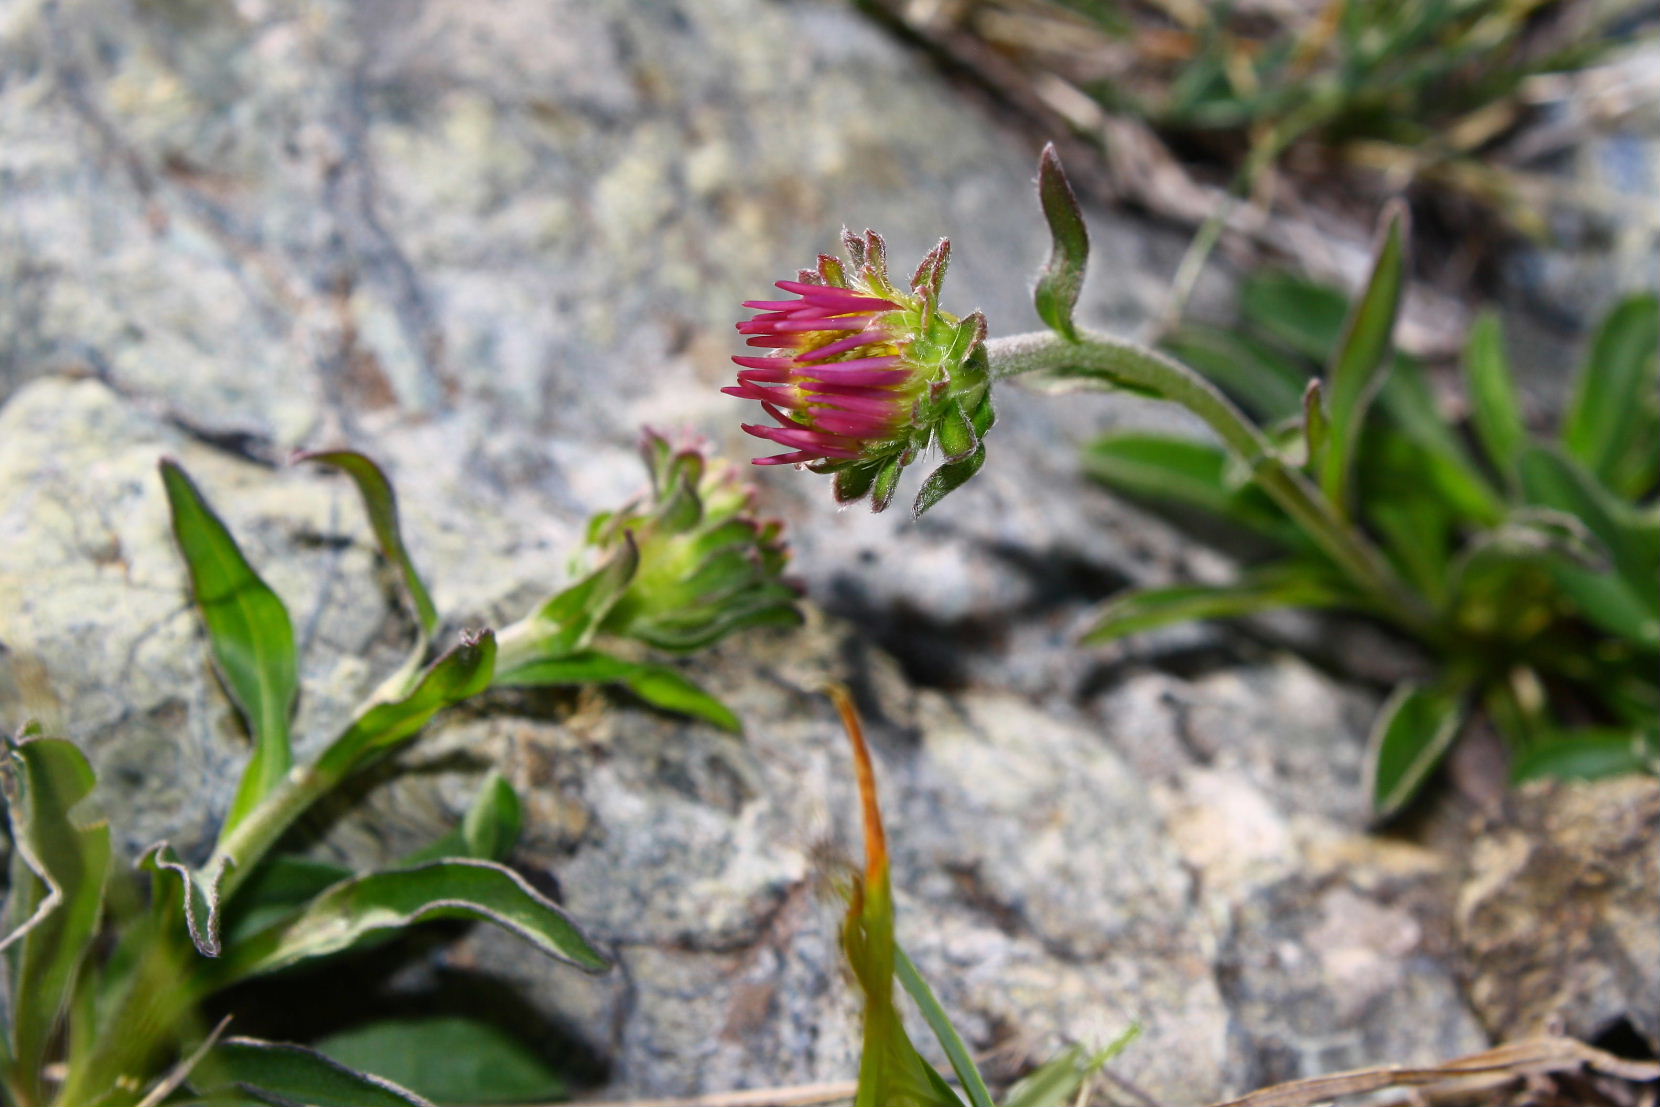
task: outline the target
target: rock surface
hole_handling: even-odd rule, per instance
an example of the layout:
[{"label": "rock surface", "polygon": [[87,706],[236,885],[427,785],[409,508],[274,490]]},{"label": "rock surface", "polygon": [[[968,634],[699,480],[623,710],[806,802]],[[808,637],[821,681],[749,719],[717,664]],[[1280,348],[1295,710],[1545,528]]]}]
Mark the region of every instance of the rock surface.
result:
[{"label": "rock surface", "polygon": [[[633,493],[643,478],[630,453],[639,423],[691,423],[736,457],[752,451],[725,396],[734,306],[831,246],[841,223],[885,227],[900,259],[950,232],[956,248],[947,302],[986,310],[1003,333],[1033,324],[1025,282],[1042,249],[1027,150],[840,4],[594,0],[106,3],[65,0],[0,7],[0,281],[0,534],[0,716],[36,715],[89,749],[128,851],[165,837],[199,847],[226,806],[245,745],[210,670],[168,534],[155,458],[180,457],[293,611],[304,651],[301,753],[316,747],[397,659],[408,627],[387,598],[349,487],[274,463],[294,447],[349,443],[383,460],[401,490],[408,540],[454,629],[509,618],[557,583],[586,515]],[[675,1094],[851,1076],[857,1012],[837,958],[837,908],[820,895],[826,856],[852,853],[854,800],[844,740],[816,689],[828,678],[852,682],[873,729],[894,849],[902,938],[976,1049],[996,1049],[1004,1073],[1072,1041],[1101,1042],[1138,1017],[1147,1032],[1113,1074],[1159,1102],[1199,1102],[1277,1079],[1369,1063],[1428,1061],[1482,1046],[1523,1008],[1460,984],[1459,941],[1501,976],[1504,948],[1482,928],[1484,867],[1453,919],[1460,855],[1364,834],[1358,768],[1372,696],[1231,634],[1191,628],[1105,653],[1072,645],[1093,601],[1128,582],[1227,569],[1079,480],[1074,444],[1113,421],[1171,416],[1110,397],[1051,401],[1008,390],[985,473],[921,523],[833,510],[824,483],[794,472],[760,473],[766,506],[788,518],[815,615],[801,633],[744,635],[690,665],[745,718],[746,742],[595,696],[504,699],[447,717],[408,759],[422,770],[382,782],[325,844],[352,857],[388,857],[453,824],[484,764],[500,764],[527,800],[522,863],[620,955],[617,972],[594,980],[530,960],[511,938],[474,932],[443,961],[507,981],[558,1031],[600,1058],[610,1094]],[[1183,243],[1116,213],[1095,212],[1096,270],[1082,309],[1094,322],[1129,330],[1155,307]],[[1653,995],[1588,971],[1590,1020]],[[1621,934],[1660,913],[1622,899]],[[1570,863],[1595,868],[1593,835]]]}]

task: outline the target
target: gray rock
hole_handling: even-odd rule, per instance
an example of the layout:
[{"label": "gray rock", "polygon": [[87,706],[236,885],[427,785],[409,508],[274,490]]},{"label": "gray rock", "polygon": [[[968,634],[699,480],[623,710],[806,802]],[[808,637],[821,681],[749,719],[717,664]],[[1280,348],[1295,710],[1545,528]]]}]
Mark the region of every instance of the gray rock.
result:
[{"label": "gray rock", "polygon": [[[165,836],[199,852],[226,805],[246,745],[211,671],[168,532],[155,458],[179,456],[292,609],[305,649],[300,751],[314,750],[399,657],[409,626],[390,601],[350,487],[317,473],[272,467],[292,448],[347,442],[380,458],[399,485],[408,541],[454,631],[510,618],[558,583],[586,516],[635,492],[643,477],[630,453],[640,422],[696,425],[732,457],[754,453],[726,396],[735,306],[834,244],[839,224],[884,226],[901,260],[950,232],[956,247],[947,303],[986,310],[1002,333],[1034,325],[1025,283],[1044,246],[1030,190],[1031,155],[844,6],[828,4],[548,2],[98,3],[61,0],[0,8],[0,280],[0,392],[0,715],[35,715],[89,749],[129,853]],[[744,743],[595,694],[503,697],[446,719],[316,847],[358,861],[392,857],[451,826],[487,763],[502,766],[527,802],[521,863],[618,952],[618,971],[594,980],[533,960],[502,934],[471,932],[442,961],[504,980],[607,1062],[613,1095],[681,1093],[852,1076],[858,1033],[824,872],[857,850],[850,760],[818,689],[827,678],[852,682],[871,723],[894,847],[902,938],[978,1050],[996,1047],[1004,1075],[1070,1041],[1102,1042],[1139,1017],[1147,1036],[1113,1071],[1160,1102],[1193,1102],[1333,1065],[1431,1060],[1483,1042],[1445,939],[1453,862],[1422,847],[1362,835],[1358,761],[1372,697],[1230,633],[1194,627],[1098,653],[1072,645],[1094,601],[1124,584],[1230,570],[1078,478],[1076,444],[1114,423],[1180,425],[1170,413],[1111,397],[1038,398],[1007,389],[986,472],[920,523],[834,510],[822,479],[758,470],[765,507],[787,518],[814,611],[804,632],[745,635],[687,664],[746,719]],[[1083,311],[1127,330],[1155,307],[1183,243],[1119,213],[1092,212],[1098,263]]]}]

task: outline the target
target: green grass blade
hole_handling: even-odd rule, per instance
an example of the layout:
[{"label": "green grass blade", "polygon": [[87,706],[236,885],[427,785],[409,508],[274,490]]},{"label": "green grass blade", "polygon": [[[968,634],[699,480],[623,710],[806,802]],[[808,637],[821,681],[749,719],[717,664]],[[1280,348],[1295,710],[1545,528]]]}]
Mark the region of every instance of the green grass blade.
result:
[{"label": "green grass blade", "polygon": [[894,949],[896,976],[902,986],[917,1004],[925,1020],[933,1031],[969,1099],[970,1107],[995,1107],[988,1088],[964,1041],[956,1030],[931,989],[903,949],[896,944]]},{"label": "green grass blade", "polygon": [[176,461],[164,460],[159,467],[169,501],[173,528],[225,687],[248,723],[254,739],[253,756],[242,777],[221,833],[229,833],[282,779],[292,765],[289,725],[298,691],[298,666],[293,627],[286,607],[247,561],[229,531]]}]

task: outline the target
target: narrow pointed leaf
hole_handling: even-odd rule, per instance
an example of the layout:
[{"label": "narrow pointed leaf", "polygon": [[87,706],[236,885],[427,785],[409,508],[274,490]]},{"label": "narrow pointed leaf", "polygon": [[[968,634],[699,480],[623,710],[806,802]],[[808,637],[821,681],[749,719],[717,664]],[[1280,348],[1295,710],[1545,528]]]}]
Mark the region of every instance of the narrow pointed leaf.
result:
[{"label": "narrow pointed leaf", "polygon": [[904,467],[900,459],[897,458],[886,463],[878,469],[873,482],[871,494],[871,511],[878,513],[885,510],[891,503]]},{"label": "narrow pointed leaf", "polygon": [[1303,396],[1310,378],[1306,368],[1263,342],[1248,336],[1197,324],[1186,324],[1161,344],[1164,350],[1197,370],[1262,420],[1272,422],[1293,416],[1300,410]]},{"label": "narrow pointed leaf", "polygon": [[1354,598],[1335,582],[1329,581],[1316,571],[1300,571],[1288,566],[1281,570],[1251,574],[1231,585],[1185,585],[1133,590],[1108,600],[1095,626],[1083,638],[1084,643],[1102,643],[1166,625],[1200,619],[1234,618],[1282,608],[1328,608],[1355,603]]},{"label": "narrow pointed leaf", "polygon": [[522,804],[512,786],[499,771],[491,770],[459,826],[436,842],[405,857],[399,867],[407,867],[444,858],[467,858],[505,863],[515,847],[522,829]]},{"label": "narrow pointed leaf", "polygon": [[1248,529],[1291,549],[1305,544],[1279,509],[1254,486],[1239,487],[1229,482],[1229,454],[1220,447],[1186,438],[1146,433],[1117,433],[1097,440],[1087,448],[1083,460],[1087,473],[1118,491],[1200,510]]},{"label": "narrow pointed leaf", "polygon": [[889,857],[876,788],[873,762],[849,693],[836,685],[827,690],[837,707],[852,746],[863,815],[866,860],[863,872],[855,878],[842,936],[844,953],[864,996],[863,1041],[855,1107],[962,1107],[962,1102],[940,1076],[917,1052],[907,1033],[892,994],[897,955],[895,939]]},{"label": "narrow pointed leaf", "polygon": [[900,983],[915,1002],[943,1050],[969,1101],[970,1107],[996,1107],[988,1088],[968,1048],[931,989],[903,948],[895,944],[896,974]]},{"label": "narrow pointed leaf", "polygon": [[1519,756],[1512,766],[1512,782],[1519,783],[1535,779],[1559,779],[1586,780],[1645,771],[1660,772],[1660,747],[1653,734],[1609,728],[1585,728],[1559,732]]},{"label": "narrow pointed leaf", "polygon": [[398,570],[403,587],[425,641],[429,641],[437,630],[439,617],[429,592],[411,560],[401,534],[396,494],[383,470],[363,453],[347,450],[303,452],[295,456],[295,461],[310,461],[336,468],[350,477],[358,488],[373,532],[382,554]]},{"label": "narrow pointed leaf", "polygon": [[962,460],[942,464],[924,481],[913,504],[913,518],[918,518],[946,496],[972,479],[983,466],[986,456],[986,451],[983,443]]},{"label": "narrow pointed leaf", "polygon": [[1325,462],[1330,443],[1330,423],[1325,406],[1321,381],[1311,378],[1304,392],[1302,401],[1303,421],[1303,432],[1308,470],[1319,472]]},{"label": "narrow pointed leaf", "polygon": [[1517,455],[1526,441],[1526,430],[1512,372],[1504,349],[1502,326],[1496,313],[1488,310],[1479,317],[1472,328],[1464,355],[1463,367],[1470,400],[1473,423],[1484,450],[1495,468],[1511,482],[1515,480]]},{"label": "narrow pointed leaf", "polygon": [[661,709],[702,719],[733,733],[742,733],[742,724],[729,707],[669,666],[628,661],[594,650],[586,650],[566,657],[537,662],[517,668],[495,681],[500,686],[536,686],[593,683],[619,683],[647,702]]},{"label": "narrow pointed leaf", "polygon": [[457,918],[491,922],[520,936],[544,954],[592,972],[608,969],[610,961],[588,941],[564,912],[513,871],[495,863],[466,859],[450,859],[398,870],[373,873],[338,883],[308,904],[300,914],[245,940],[222,960],[213,980],[217,985],[290,967],[304,960],[331,955],[377,935],[434,919]]},{"label": "narrow pointed leaf", "polygon": [[1271,270],[1249,277],[1241,291],[1241,314],[1252,326],[1305,357],[1322,364],[1329,360],[1341,336],[1350,307],[1346,296],[1341,292],[1292,273]]},{"label": "narrow pointed leaf", "polygon": [[316,1107],[433,1107],[428,1100],[386,1079],[353,1070],[315,1051],[301,1046],[242,1038],[227,1038],[218,1043],[201,1061],[189,1083],[209,1102],[219,1102],[219,1093],[240,1093],[279,1107],[302,1103]]},{"label": "narrow pointed leaf", "polygon": [[315,772],[344,777],[370,757],[382,755],[414,735],[440,710],[485,691],[490,685],[496,652],[494,633],[487,630],[463,641],[438,659],[421,676],[413,689],[401,699],[377,704],[360,715],[319,757]]},{"label": "narrow pointed leaf", "polygon": [[1395,690],[1374,722],[1368,745],[1367,790],[1372,802],[1374,817],[1381,820],[1391,817],[1406,805],[1433,771],[1458,735],[1464,716],[1463,698],[1443,690],[1403,684]]},{"label": "narrow pointed leaf", "polygon": [[105,822],[82,823],[72,812],[94,789],[94,773],[83,755],[71,742],[32,737],[22,742],[7,741],[0,763],[0,782],[7,802],[12,844],[11,879],[4,911],[4,936],[0,943],[6,954],[9,996],[11,1062],[15,1078],[35,1094],[57,1031],[69,1008],[77,977],[97,933],[111,864],[111,831]]},{"label": "narrow pointed leaf", "polygon": [[1119,1055],[1141,1035],[1141,1024],[1134,1023],[1104,1048],[1091,1055],[1082,1045],[1074,1045],[1015,1084],[1005,1095],[1002,1107],[1068,1107],[1076,1101],[1085,1084],[1093,1075]]},{"label": "narrow pointed leaf", "polygon": [[1378,402],[1389,420],[1378,431],[1406,441],[1421,455],[1414,467],[1418,475],[1464,520],[1478,526],[1495,526],[1504,516],[1505,506],[1498,492],[1472,458],[1447,418],[1439,411],[1421,365],[1414,359],[1401,356],[1394,358],[1394,370],[1383,384]]},{"label": "narrow pointed leaf", "polygon": [[1070,341],[1078,341],[1073,312],[1083,284],[1089,254],[1089,239],[1082,213],[1053,144],[1043,149],[1039,166],[1039,194],[1041,206],[1051,234],[1051,254],[1037,281],[1034,297],[1037,313],[1049,327]]},{"label": "narrow pointed leaf", "polygon": [[1368,407],[1379,388],[1390,363],[1391,340],[1406,274],[1406,219],[1404,206],[1392,205],[1386,214],[1369,281],[1351,312],[1328,375],[1325,392],[1329,419],[1330,446],[1323,459],[1319,484],[1328,499],[1342,511],[1347,502],[1349,471]]},{"label": "narrow pointed leaf", "polygon": [[1626,455],[1635,448],[1654,453],[1655,441],[1639,442],[1638,435],[1645,409],[1652,413],[1656,404],[1655,391],[1660,385],[1660,299],[1650,292],[1627,298],[1604,320],[1578,379],[1575,395],[1562,429],[1563,442],[1569,452],[1595,474],[1606,479],[1618,471]]},{"label": "narrow pointed leaf", "polygon": [[222,832],[227,833],[282,780],[292,762],[288,727],[298,691],[298,665],[292,624],[285,605],[249,564],[226,527],[181,468],[169,459],[159,466],[169,502],[175,536],[191,577],[195,599],[209,634],[212,651],[229,693],[246,720],[254,738],[253,757],[244,772]]}]

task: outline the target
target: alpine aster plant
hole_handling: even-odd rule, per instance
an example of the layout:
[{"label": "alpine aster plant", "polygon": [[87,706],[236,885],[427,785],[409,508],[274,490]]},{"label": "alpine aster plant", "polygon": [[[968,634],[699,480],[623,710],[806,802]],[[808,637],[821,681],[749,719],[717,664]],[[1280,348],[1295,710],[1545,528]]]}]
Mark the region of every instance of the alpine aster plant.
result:
[{"label": "alpine aster plant", "polygon": [[744,424],[746,432],[787,448],[785,452],[754,460],[760,465],[797,464],[816,472],[834,474],[837,501],[852,502],[869,496],[876,512],[889,506],[903,468],[937,444],[945,462],[929,479],[915,505],[918,514],[973,475],[984,461],[982,437],[994,421],[984,349],[985,320],[978,312],[962,319],[939,308],[939,295],[949,258],[949,242],[944,240],[922,260],[905,291],[889,280],[882,236],[870,230],[863,237],[843,232],[849,263],[821,254],[818,267],[776,285],[797,299],[747,301],[744,306],[761,313],[736,326],[752,346],[775,351],[765,356],[737,356],[738,384],[722,391],[761,403],[774,425]]}]

